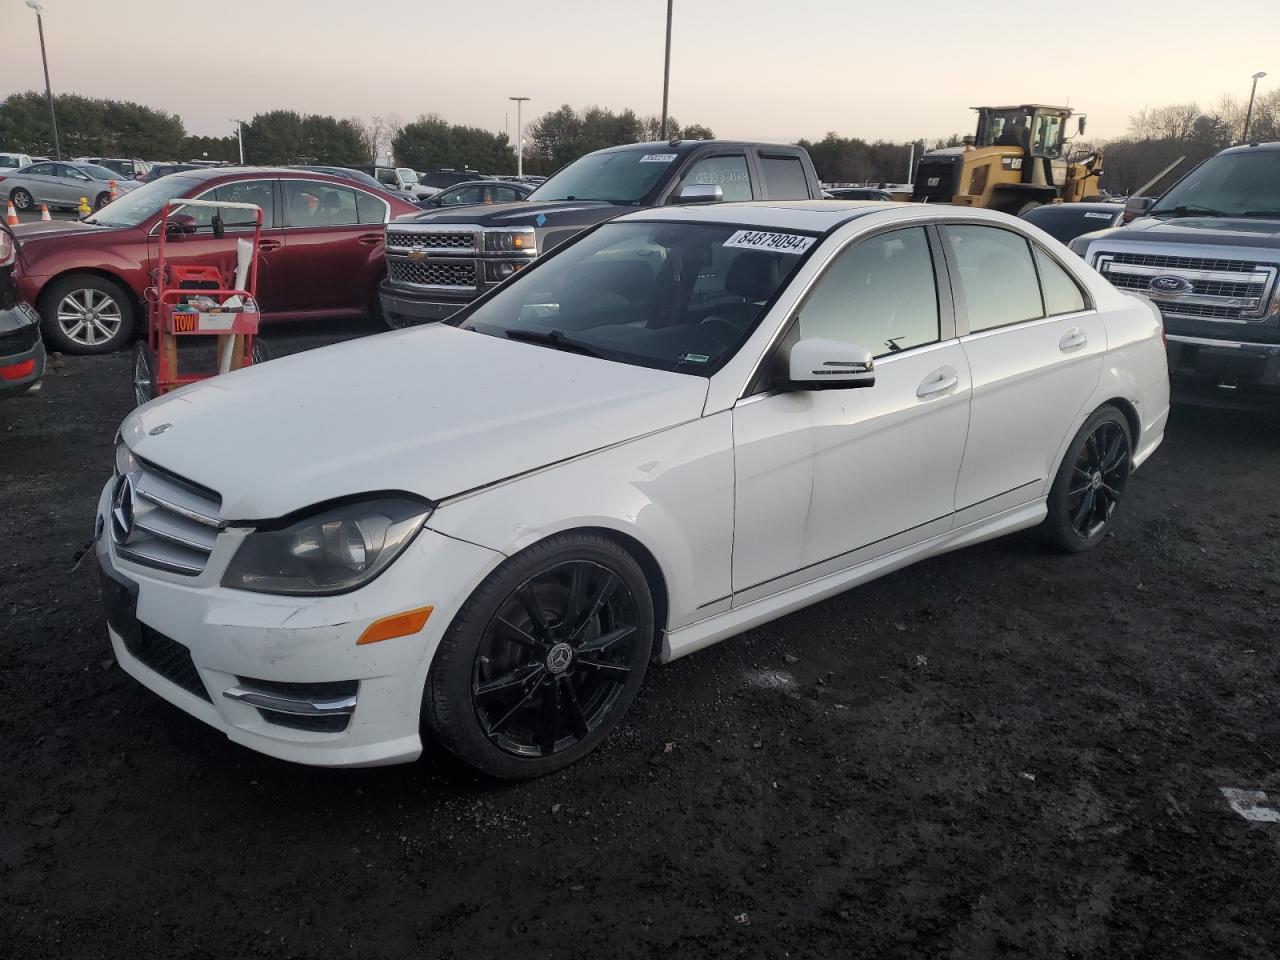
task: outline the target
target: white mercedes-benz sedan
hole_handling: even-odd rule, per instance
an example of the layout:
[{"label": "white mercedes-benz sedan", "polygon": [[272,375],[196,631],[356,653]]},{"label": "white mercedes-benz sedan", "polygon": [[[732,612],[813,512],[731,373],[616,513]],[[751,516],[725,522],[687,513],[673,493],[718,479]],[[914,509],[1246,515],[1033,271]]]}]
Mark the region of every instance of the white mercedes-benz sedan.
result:
[{"label": "white mercedes-benz sedan", "polygon": [[949,207],[815,201],[746,203],[646,210],[605,223],[554,250],[446,323],[404,330],[291,356],[182,389],[139,408],[122,423],[114,475],[100,495],[97,542],[111,642],[121,667],[153,691],[242,744],[286,760],[325,765],[374,765],[415,759],[430,734],[474,767],[501,778],[544,774],[584,756],[619,724],[651,663],[671,660],[928,556],[1037,525],[1057,548],[1084,551],[1108,534],[1134,471],[1162,442],[1169,397],[1160,315],[1149,301],[1118,291],[1039,229],[1000,213]]}]

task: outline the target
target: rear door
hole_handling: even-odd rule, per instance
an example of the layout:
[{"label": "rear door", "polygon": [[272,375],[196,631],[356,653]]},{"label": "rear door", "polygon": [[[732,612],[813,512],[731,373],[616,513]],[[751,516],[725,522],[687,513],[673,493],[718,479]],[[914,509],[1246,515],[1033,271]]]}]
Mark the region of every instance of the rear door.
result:
[{"label": "rear door", "polygon": [[51,162],[35,164],[29,167],[21,174],[23,187],[31,193],[35,203],[62,205],[64,201],[53,199],[56,193],[59,182],[55,175],[57,165]]},{"label": "rear door", "polygon": [[389,204],[375,195],[339,182],[285,178],[281,183],[285,245],[277,259],[275,286],[279,311],[313,314],[361,313],[368,310],[385,266],[383,255],[384,226],[389,216]]},{"label": "rear door", "polygon": [[1104,325],[1084,291],[1058,259],[1017,231],[985,224],[950,224],[941,229],[956,296],[962,343],[974,381],[968,441],[956,491],[957,525],[978,520],[1041,497],[1056,468],[1055,458],[1069,431],[1098,384],[1107,343]]}]

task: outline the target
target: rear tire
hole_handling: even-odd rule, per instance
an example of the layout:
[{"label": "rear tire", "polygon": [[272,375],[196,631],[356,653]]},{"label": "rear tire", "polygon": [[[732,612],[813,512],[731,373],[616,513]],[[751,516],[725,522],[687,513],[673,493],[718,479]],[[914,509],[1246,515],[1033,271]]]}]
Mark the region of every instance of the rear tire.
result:
[{"label": "rear tire", "polygon": [[1040,528],[1042,536],[1052,545],[1067,552],[1079,552],[1090,549],[1100,543],[1110,529],[1126,488],[1131,466],[1132,435],[1128,421],[1120,410],[1108,403],[1095,411],[1077,432],[1066,452],[1048,496],[1048,514]]},{"label": "rear tire", "polygon": [[39,308],[45,340],[56,350],[75,355],[104,354],[112,352],[128,342],[134,330],[135,304],[129,292],[118,283],[93,274],[73,274],[56,280],[47,287],[40,297]]},{"label": "rear tire", "polygon": [[26,212],[34,209],[34,199],[31,193],[22,188],[15,188],[10,195],[10,199],[13,203],[16,210],[20,212]]},{"label": "rear tire", "polygon": [[635,559],[615,541],[594,533],[569,533],[551,537],[508,559],[477,588],[458,613],[437,650],[426,685],[423,714],[427,726],[439,742],[473,768],[494,777],[512,779],[536,777],[569,765],[593,750],[617,727],[640,687],[652,650],[655,632],[654,601],[647,580]]}]

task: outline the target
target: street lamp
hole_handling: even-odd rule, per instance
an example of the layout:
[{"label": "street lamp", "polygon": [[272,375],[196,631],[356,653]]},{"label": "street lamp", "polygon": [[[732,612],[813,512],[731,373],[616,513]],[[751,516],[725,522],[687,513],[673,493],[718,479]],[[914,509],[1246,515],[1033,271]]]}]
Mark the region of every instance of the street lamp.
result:
[{"label": "street lamp", "polygon": [[673,15],[673,0],[667,0],[666,38],[664,68],[663,90],[660,139],[664,141],[668,140],[668,102],[671,44],[672,19]]},{"label": "street lamp", "polygon": [[26,0],[26,5],[36,13],[47,96],[50,112],[54,144],[55,159],[61,160],[60,145],[53,97],[51,89],[42,20],[42,4],[37,0]]},{"label": "street lamp", "polygon": [[522,103],[530,100],[530,97],[518,96],[514,96],[507,98],[517,103],[517,136],[518,142],[517,157],[518,163],[517,176],[522,177],[523,173],[522,165],[523,163],[523,138],[522,115]]},{"label": "street lamp", "polygon": [[1255,101],[1257,84],[1259,79],[1264,78],[1267,74],[1263,71],[1259,71],[1252,76],[1252,85],[1250,98],[1244,126],[1242,141],[1246,143],[1249,141],[1249,131],[1251,123],[1251,117]]},{"label": "street lamp", "polygon": [[239,150],[239,162],[242,167],[244,164],[244,158],[243,139],[242,132],[245,121],[232,118],[231,122],[237,123],[237,134]]}]

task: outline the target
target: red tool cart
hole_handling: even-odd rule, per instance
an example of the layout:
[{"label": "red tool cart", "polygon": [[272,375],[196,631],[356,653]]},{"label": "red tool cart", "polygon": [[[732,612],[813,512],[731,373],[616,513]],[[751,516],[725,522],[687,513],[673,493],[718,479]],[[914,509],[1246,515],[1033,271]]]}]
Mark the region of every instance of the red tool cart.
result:
[{"label": "red tool cart", "polygon": [[[178,387],[268,359],[262,344],[254,341],[261,320],[256,297],[258,262],[262,225],[262,208],[248,203],[186,199],[165,203],[160,224],[156,263],[152,273],[154,286],[147,290],[148,312],[148,340],[134,345],[133,376],[135,399],[139,405]],[[226,247],[209,254],[207,238],[199,241],[203,263],[171,262],[173,244],[195,243],[196,218],[184,211],[190,208],[213,208],[212,227],[214,239],[228,239]],[[178,339],[191,336],[217,337],[215,370],[185,373],[178,368]],[[247,231],[239,231],[229,239],[220,215],[227,210],[252,211],[254,226],[251,241]]]}]

